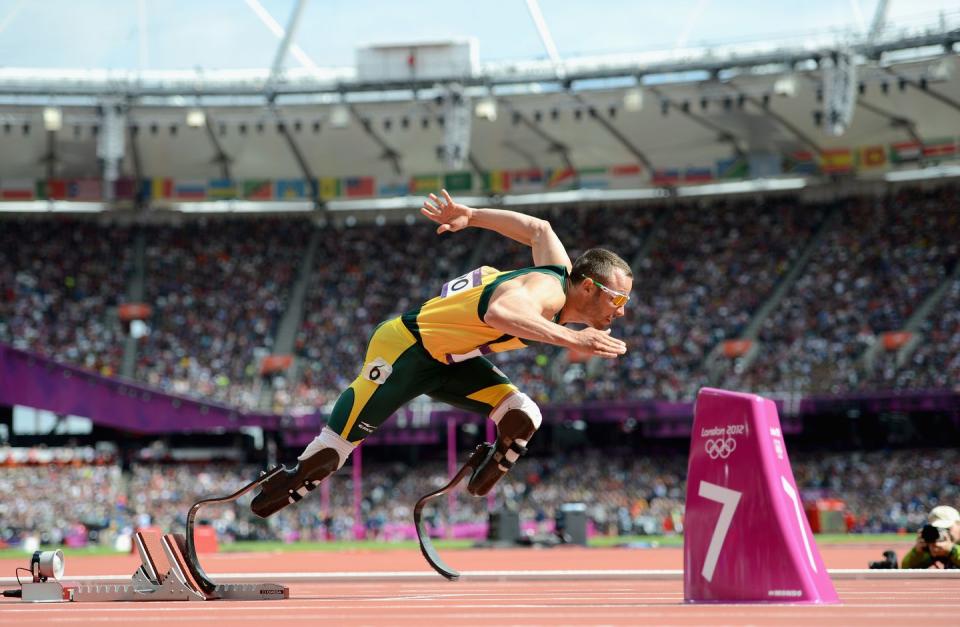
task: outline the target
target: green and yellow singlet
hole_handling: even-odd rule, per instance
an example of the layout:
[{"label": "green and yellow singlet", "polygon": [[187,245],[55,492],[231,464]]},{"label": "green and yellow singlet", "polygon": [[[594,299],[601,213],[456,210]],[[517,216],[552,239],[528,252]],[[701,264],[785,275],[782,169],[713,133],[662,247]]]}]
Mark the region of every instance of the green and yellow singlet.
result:
[{"label": "green and yellow singlet", "polygon": [[361,372],[335,402],[327,425],[347,441],[357,443],[371,434],[404,404],[422,394],[467,411],[488,414],[505,398],[518,390],[505,375],[483,356],[490,353],[523,348],[526,344],[520,339],[497,330],[483,322],[492,294],[500,284],[527,273],[538,272],[554,275],[565,289],[568,272],[565,266],[549,265],[502,272],[490,267],[483,267],[446,283],[439,295],[412,311],[386,321],[377,327],[368,344]]},{"label": "green and yellow singlet", "polygon": [[545,265],[510,271],[500,271],[488,266],[484,266],[444,284],[438,296],[402,316],[403,324],[434,359],[449,364],[460,362],[475,357],[522,348],[526,346],[523,340],[502,332],[486,324],[483,320],[493,293],[500,284],[527,273],[538,272],[554,275],[566,290],[567,268],[559,265]]}]

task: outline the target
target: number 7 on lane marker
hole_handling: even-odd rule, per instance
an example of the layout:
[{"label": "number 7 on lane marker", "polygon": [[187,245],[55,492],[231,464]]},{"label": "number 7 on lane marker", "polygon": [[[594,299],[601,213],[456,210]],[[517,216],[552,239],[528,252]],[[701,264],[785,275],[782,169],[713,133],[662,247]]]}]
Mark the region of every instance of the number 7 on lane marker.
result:
[{"label": "number 7 on lane marker", "polygon": [[722,508],[713,533],[710,542],[701,573],[707,581],[711,583],[716,565],[736,509],[742,496],[742,492],[723,487],[706,481],[701,481],[699,485],[699,496],[721,504]]}]

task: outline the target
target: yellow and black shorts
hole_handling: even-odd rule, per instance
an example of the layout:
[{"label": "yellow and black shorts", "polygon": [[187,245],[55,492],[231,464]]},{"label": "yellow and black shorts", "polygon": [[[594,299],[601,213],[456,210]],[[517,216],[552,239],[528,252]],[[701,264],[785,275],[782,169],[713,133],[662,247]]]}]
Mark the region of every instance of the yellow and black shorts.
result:
[{"label": "yellow and black shorts", "polygon": [[375,329],[368,346],[362,372],[340,396],[335,404],[328,422],[329,427],[350,442],[357,443],[372,433],[403,405],[422,394],[462,409],[486,415],[506,397],[517,389],[502,372],[484,357],[476,357],[459,363],[445,364],[433,358],[417,340],[398,317],[383,323]]}]

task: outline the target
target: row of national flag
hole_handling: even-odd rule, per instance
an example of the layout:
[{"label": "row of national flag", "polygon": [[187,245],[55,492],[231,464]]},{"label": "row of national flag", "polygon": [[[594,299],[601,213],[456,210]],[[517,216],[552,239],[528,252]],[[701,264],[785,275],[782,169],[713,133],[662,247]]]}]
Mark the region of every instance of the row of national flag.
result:
[{"label": "row of national flag", "polygon": [[[266,201],[308,199],[318,196],[321,200],[420,195],[444,188],[452,193],[473,192],[492,194],[513,194],[572,189],[628,189],[652,185],[667,186],[782,175],[835,175],[883,170],[911,163],[928,163],[960,158],[960,145],[954,137],[921,142],[913,141],[845,148],[824,149],[820,154],[809,151],[796,151],[788,154],[746,155],[719,160],[712,166],[659,167],[648,173],[638,163],[595,168],[527,168],[511,170],[491,170],[479,175],[469,171],[394,177],[322,177],[311,181],[304,179],[175,179],[171,178],[121,179],[115,182],[112,197],[121,201],[134,199],[192,201],[237,199]],[[98,179],[0,179],[0,201],[44,200],[101,201],[106,198],[104,182]]]},{"label": "row of national flag", "polygon": [[960,148],[955,138],[943,138],[924,142],[914,141],[899,142],[886,145],[871,145],[852,148],[838,148],[824,149],[818,156],[808,151],[799,151],[787,156],[784,160],[784,173],[817,174],[845,174],[855,172],[866,172],[885,169],[906,164],[950,160],[960,157]]},{"label": "row of national flag", "polygon": [[[313,185],[305,179],[263,179],[236,181],[225,179],[190,179],[150,178],[139,181],[132,179],[120,179],[114,183],[113,198],[117,200],[132,200],[139,195],[146,200],[162,200],[199,201],[229,199],[275,200],[307,199],[313,197]],[[106,198],[104,181],[97,179],[4,179],[0,180],[0,200],[13,201],[42,200],[102,201]],[[375,177],[346,177],[342,178],[323,178],[316,180],[316,192],[322,199],[339,198],[361,198],[377,196]]]},{"label": "row of national flag", "polygon": [[[643,184],[640,165],[625,165],[608,168],[493,170],[478,176],[468,171],[400,177],[323,177],[311,181],[304,179],[249,179],[245,180],[152,178],[140,180],[122,179],[114,183],[113,198],[117,200],[131,200],[139,196],[146,200],[200,201],[235,199],[267,201],[309,199],[317,195],[321,200],[417,195],[434,192],[444,188],[452,193],[482,191],[490,193],[521,193],[551,189],[637,187]],[[104,182],[98,179],[49,179],[37,181],[30,179],[0,179],[0,200],[46,200],[101,201],[106,198]]]}]

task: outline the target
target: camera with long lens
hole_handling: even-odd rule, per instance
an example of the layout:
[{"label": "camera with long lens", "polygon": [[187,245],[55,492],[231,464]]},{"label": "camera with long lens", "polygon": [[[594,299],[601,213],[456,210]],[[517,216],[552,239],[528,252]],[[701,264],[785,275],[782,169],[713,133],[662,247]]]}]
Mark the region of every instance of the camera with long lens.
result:
[{"label": "camera with long lens", "polygon": [[944,540],[948,539],[948,530],[945,528],[937,527],[930,524],[925,524],[921,530],[921,539],[928,544],[934,544]]},{"label": "camera with long lens", "polygon": [[883,559],[881,560],[869,562],[868,567],[871,569],[897,569],[899,568],[897,556],[895,552],[891,550],[888,550],[883,553]]}]

